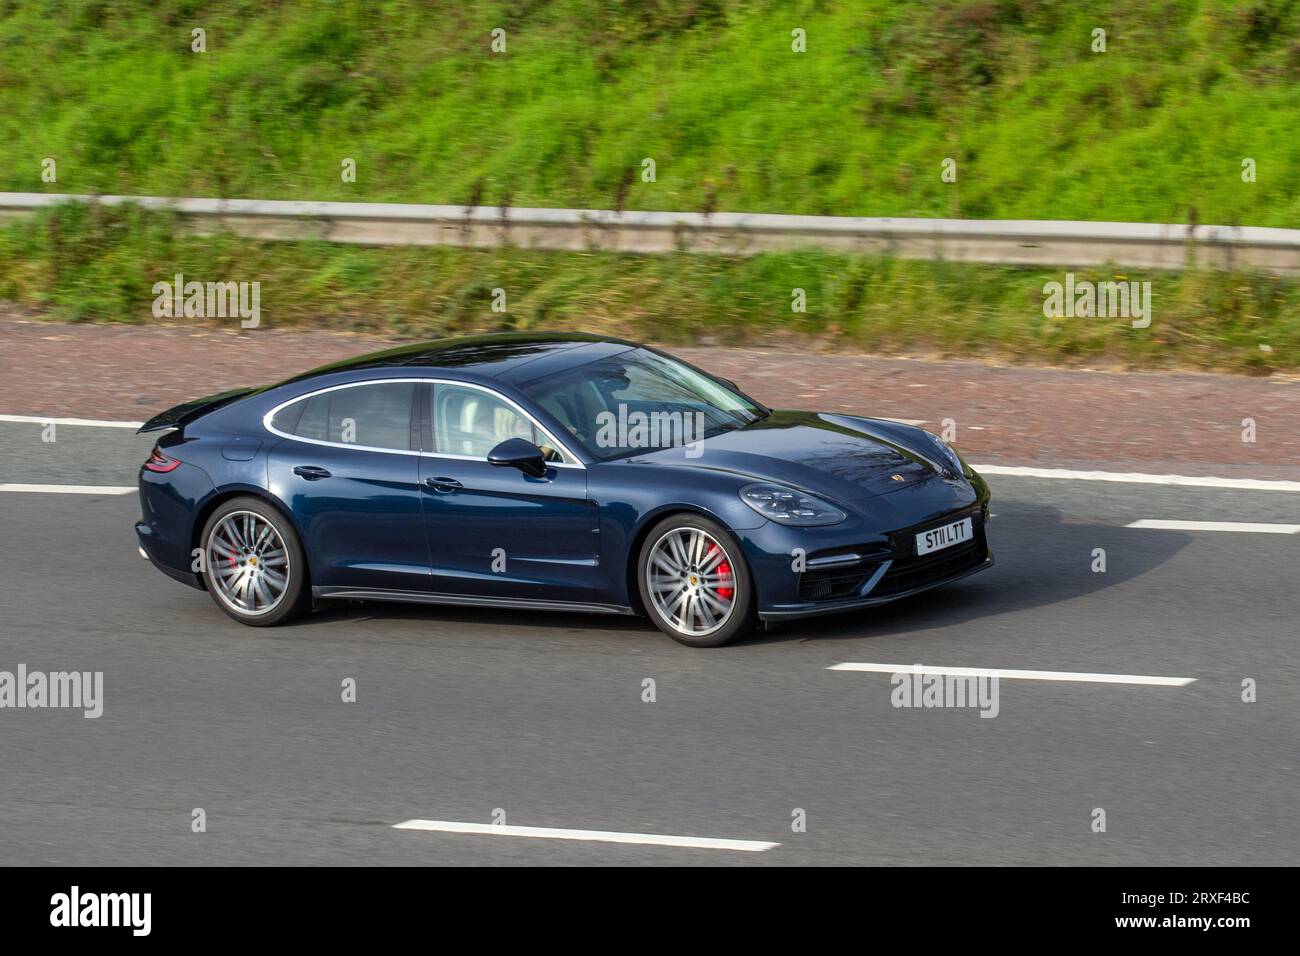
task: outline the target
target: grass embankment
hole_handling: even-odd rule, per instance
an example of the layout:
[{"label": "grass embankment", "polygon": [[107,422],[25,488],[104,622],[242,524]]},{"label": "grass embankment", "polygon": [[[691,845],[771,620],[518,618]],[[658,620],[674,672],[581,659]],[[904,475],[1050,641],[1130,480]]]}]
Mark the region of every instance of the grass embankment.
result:
[{"label": "grass embankment", "polygon": [[[1083,4],[1041,0],[765,0],[543,0],[438,4],[325,0],[299,3],[97,0],[11,0],[0,5],[0,190],[222,196],[885,216],[938,216],[1216,223],[1292,227],[1300,222],[1300,6],[1280,0],[1110,0]],[[57,184],[40,179],[46,156],[57,160]],[[957,161],[956,183],[939,178],[944,158]],[[343,159],[356,160],[357,182],[341,182]],[[1257,182],[1242,182],[1242,159],[1256,160]],[[206,30],[206,53],[191,51],[194,28]],[[806,53],[791,52],[794,29],[806,31]],[[1106,52],[1092,52],[1094,29],[1106,30]],[[505,29],[505,52],[492,52],[492,30]],[[654,183],[640,177],[646,157],[657,163]]]},{"label": "grass embankment", "polygon": [[[855,215],[1182,221],[1297,227],[1300,211],[1300,4],[1273,0],[1134,0],[1078,4],[1041,0],[827,0],[795,3],[718,0],[540,0],[451,4],[333,0],[298,3],[101,0],[11,0],[0,5],[0,190],[121,193]],[[197,279],[261,281],[265,321],[431,334],[487,328],[584,327],[680,341],[791,341],[869,350],[1263,371],[1300,365],[1297,285],[1260,276],[1152,273],[1153,327],[1135,331],[1123,320],[1044,319],[1041,286],[1064,272],[791,253],[748,258],[363,248],[178,237],[168,216],[68,210],[0,229],[0,293],[57,318],[148,321],[151,284],[181,271]],[[490,289],[506,288],[508,313],[490,312]],[[807,313],[790,312],[791,289],[807,290]],[[941,181],[943,159],[957,160],[957,182]],[[342,160],[356,160],[356,182],[341,181]],[[806,31],[806,53],[791,51],[793,29]],[[43,159],[56,161],[57,182],[41,180]],[[1242,159],[1256,161],[1256,182],[1242,181]],[[492,52],[492,30],[505,29],[505,52]],[[205,30],[206,53],[191,50],[194,29]],[[1093,30],[1106,30],[1106,52],[1093,52]],[[1075,270],[1080,278],[1107,279],[1111,270]],[[654,182],[641,178],[645,158],[656,161]]]}]

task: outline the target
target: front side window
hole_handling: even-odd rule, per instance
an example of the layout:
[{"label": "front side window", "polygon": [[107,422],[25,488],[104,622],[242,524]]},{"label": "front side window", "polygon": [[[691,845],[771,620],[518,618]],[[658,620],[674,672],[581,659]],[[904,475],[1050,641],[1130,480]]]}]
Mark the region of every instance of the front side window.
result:
[{"label": "front side window", "polygon": [[560,453],[531,421],[503,399],[480,389],[438,383],[435,387],[434,410],[434,441],[436,454],[483,458],[497,445],[510,438],[522,438],[539,446],[549,461],[562,461]]},{"label": "front side window", "polygon": [[286,406],[272,418],[271,425],[277,431],[311,440],[395,450],[411,450],[411,414],[417,383],[377,383],[329,390]]}]

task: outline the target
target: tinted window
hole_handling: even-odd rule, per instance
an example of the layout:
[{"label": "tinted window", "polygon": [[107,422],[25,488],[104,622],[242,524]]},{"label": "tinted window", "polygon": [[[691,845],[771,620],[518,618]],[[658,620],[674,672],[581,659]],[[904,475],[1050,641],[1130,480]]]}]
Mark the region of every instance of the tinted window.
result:
[{"label": "tinted window", "polygon": [[308,402],[299,401],[288,405],[278,411],[271,419],[271,427],[276,431],[286,434],[294,434]]},{"label": "tinted window", "polygon": [[307,439],[388,449],[410,450],[411,412],[416,383],[383,383],[337,389],[325,392],[286,407],[274,416],[271,423],[277,430]]},{"label": "tinted window", "polygon": [[[643,449],[673,446],[709,437],[749,424],[763,417],[762,410],[732,390],[681,363],[642,349],[634,349],[523,385],[523,389],[534,402],[555,417],[573,437],[595,457],[603,461],[626,456]],[[636,429],[636,415],[649,422],[651,427]]]},{"label": "tinted window", "polygon": [[547,443],[544,435],[534,427],[531,421],[502,399],[479,389],[440,384],[436,386],[434,418],[435,428],[435,450],[440,454],[485,458],[492,448],[506,439],[518,437],[539,445],[549,460],[560,460],[559,452]]}]

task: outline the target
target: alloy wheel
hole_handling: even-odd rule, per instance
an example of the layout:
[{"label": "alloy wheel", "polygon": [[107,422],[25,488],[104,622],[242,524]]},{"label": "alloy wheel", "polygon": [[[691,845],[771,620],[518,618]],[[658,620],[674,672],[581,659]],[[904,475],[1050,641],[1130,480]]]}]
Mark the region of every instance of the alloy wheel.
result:
[{"label": "alloy wheel", "polygon": [[214,584],[217,596],[228,606],[240,614],[258,616],[271,612],[282,602],[288,589],[292,569],[288,551],[277,529],[267,518],[251,511],[235,511],[225,516],[211,531],[206,549],[210,581]]},{"label": "alloy wheel", "polygon": [[696,527],[680,527],[668,531],[655,543],[646,566],[646,585],[656,611],[676,632],[692,638],[705,637],[723,627],[735,611],[736,578],[731,560],[723,546],[708,532]]}]

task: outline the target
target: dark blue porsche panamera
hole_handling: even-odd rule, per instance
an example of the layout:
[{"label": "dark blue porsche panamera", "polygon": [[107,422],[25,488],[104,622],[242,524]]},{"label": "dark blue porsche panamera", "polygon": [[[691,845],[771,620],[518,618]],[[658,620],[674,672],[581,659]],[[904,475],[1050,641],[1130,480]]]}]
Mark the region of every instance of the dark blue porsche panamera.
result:
[{"label": "dark blue porsche panamera", "polygon": [[143,519],[135,525],[142,553],[165,574],[208,592],[226,614],[248,625],[278,625],[325,599],[359,599],[648,615],[668,636],[691,646],[718,646],[763,622],[848,610],[898,599],[979,571],[993,563],[985,537],[989,495],[986,484],[946,443],[919,428],[872,418],[767,409],[727,382],[646,346],[596,336],[507,334],[443,340],[362,356],[266,387],[235,390],[178,406],[150,419],[140,430],[164,432],[139,475]]}]

